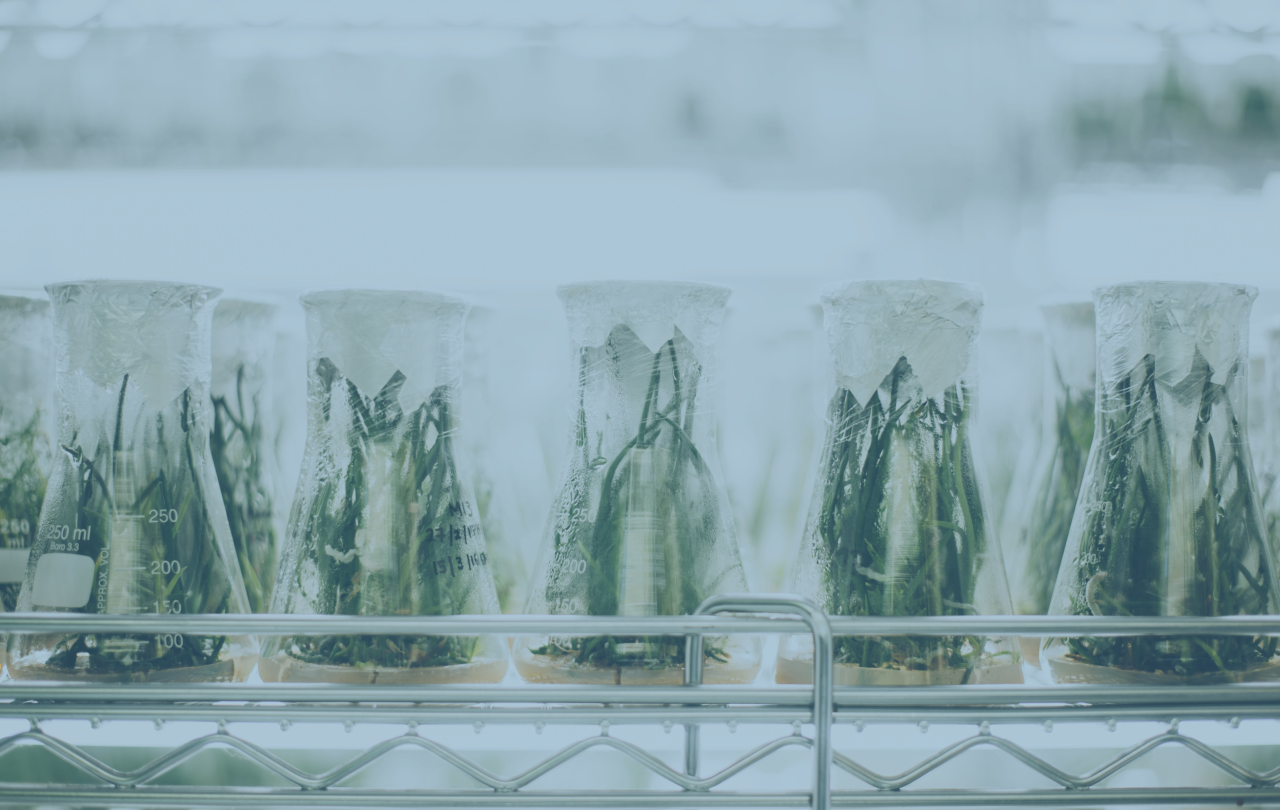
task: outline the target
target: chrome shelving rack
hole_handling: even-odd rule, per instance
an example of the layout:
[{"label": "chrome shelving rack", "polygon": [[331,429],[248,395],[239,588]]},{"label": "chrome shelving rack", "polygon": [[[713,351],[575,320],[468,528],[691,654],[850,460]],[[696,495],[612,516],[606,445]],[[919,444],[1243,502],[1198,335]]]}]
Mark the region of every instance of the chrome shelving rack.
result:
[{"label": "chrome shelving rack", "polygon": [[[1280,805],[1280,761],[1263,773],[1250,769],[1205,742],[1179,732],[1180,720],[1280,720],[1280,684],[1168,687],[1098,686],[977,686],[853,689],[833,689],[832,644],[833,635],[1280,635],[1280,617],[1157,619],[1082,617],[957,617],[922,619],[831,619],[803,599],[782,595],[731,595],[708,600],[695,616],[641,618],[500,616],[432,618],[217,616],[118,617],[71,614],[0,614],[0,633],[97,632],[227,634],[557,634],[685,635],[689,666],[685,686],[458,686],[181,684],[61,685],[15,682],[0,685],[0,718],[28,720],[31,729],[0,738],[0,805],[124,807],[737,807],[952,806],[1184,804]],[[817,682],[814,687],[700,685],[701,642],[704,635],[808,633],[814,635]],[[213,722],[217,730],[179,745],[136,770],[120,771],[42,729],[41,722],[63,719],[128,720]],[[1110,724],[1137,720],[1161,722],[1166,728],[1083,774],[1067,773],[996,731],[999,726],[1082,722]],[[591,726],[582,738],[519,773],[497,774],[421,731],[459,723]],[[388,724],[405,728],[329,771],[308,773],[228,729],[237,723],[306,724]],[[974,726],[974,732],[897,775],[880,774],[834,749],[831,735],[835,723],[874,728],[886,724]],[[1059,785],[1051,790],[912,788],[924,775],[980,746],[996,748]],[[664,790],[541,790],[528,785],[586,752],[604,746],[629,757],[670,785]],[[404,746],[425,749],[482,785],[468,789],[369,789],[342,786],[350,776]],[[1228,787],[1133,788],[1096,786],[1159,746],[1183,745],[1239,783]],[[230,747],[291,786],[176,787],[153,784],[162,775],[210,747]],[[724,790],[721,784],[790,746],[809,750],[813,782],[807,790],[756,792]],[[724,724],[791,725],[791,731],[756,747],[715,773],[702,774],[700,728]],[[5,755],[22,745],[40,745],[99,784],[30,784],[4,765]],[[685,761],[677,768],[642,747],[610,735],[611,725],[683,725]],[[868,786],[860,790],[831,790],[833,768],[848,772]],[[1279,734],[1272,754],[1280,760]]]}]

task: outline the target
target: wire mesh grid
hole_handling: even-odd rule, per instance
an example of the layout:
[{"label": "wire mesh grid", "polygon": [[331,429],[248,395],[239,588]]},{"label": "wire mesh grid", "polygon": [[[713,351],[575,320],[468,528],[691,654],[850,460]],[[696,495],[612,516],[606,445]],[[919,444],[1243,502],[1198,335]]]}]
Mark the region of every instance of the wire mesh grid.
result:
[{"label": "wire mesh grid", "polygon": [[[698,662],[702,635],[809,633],[815,641],[816,686],[715,686],[699,684],[700,666],[688,667],[685,686],[339,686],[316,684],[0,684],[0,723],[27,725],[0,738],[0,805],[167,807],[259,806],[264,807],[760,807],[1207,804],[1280,805],[1280,746],[1259,745],[1253,752],[1183,730],[1182,722],[1209,721],[1227,728],[1280,718],[1280,683],[1199,686],[1036,685],[835,688],[831,651],[835,635],[955,634],[1088,635],[1280,635],[1280,616],[1185,619],[998,617],[857,620],[830,618],[803,599],[782,595],[732,595],[710,599],[695,616],[642,618],[506,616],[427,618],[220,616],[113,617],[70,614],[11,614],[0,616],[0,632],[364,633],[517,634],[522,632],[686,635],[688,661]],[[200,732],[129,768],[109,763],[80,734],[74,743],[49,728],[69,719],[98,727],[113,722],[204,723]],[[1085,723],[1112,730],[1131,721],[1153,731],[1083,770],[1063,767],[1038,754],[1018,728]],[[932,724],[953,730],[939,746],[902,771],[889,772],[832,742],[837,727],[882,735],[910,725],[926,732]],[[300,725],[306,728],[370,728],[375,735],[325,767],[297,765],[244,729]],[[1118,787],[1107,784],[1153,751],[1178,746],[1207,765],[1224,784],[1189,787]],[[936,786],[931,774],[987,750],[1020,764],[1055,786],[1030,789]],[[537,781],[603,751],[625,759],[659,787],[646,789],[544,789]],[[457,728],[562,728],[518,766],[494,767],[458,744]],[[406,750],[424,751],[471,781],[472,787],[439,787],[427,779],[408,787],[363,787],[352,778]],[[202,786],[165,784],[164,776],[213,748],[231,751],[248,765],[235,771],[255,778]],[[734,789],[734,778],[765,766],[787,749],[808,759],[807,783],[776,790]],[[36,745],[68,767],[75,778],[32,784],[25,769],[4,767],[18,749]],[[733,753],[709,766],[700,732],[714,726],[758,728]],[[682,728],[682,761],[617,734],[612,728]],[[833,773],[859,781],[859,789],[833,789]]]}]

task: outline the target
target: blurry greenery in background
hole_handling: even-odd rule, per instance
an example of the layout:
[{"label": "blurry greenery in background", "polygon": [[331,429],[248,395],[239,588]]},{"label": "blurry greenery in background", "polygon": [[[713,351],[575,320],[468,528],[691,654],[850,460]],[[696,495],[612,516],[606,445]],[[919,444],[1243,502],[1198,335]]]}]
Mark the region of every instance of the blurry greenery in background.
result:
[{"label": "blurry greenery in background", "polygon": [[1072,155],[1078,163],[1122,163],[1148,167],[1175,164],[1205,164],[1217,166],[1245,185],[1259,186],[1268,174],[1280,168],[1280,83],[1267,84],[1254,77],[1240,77],[1213,91],[1201,88],[1193,79],[1198,73],[1170,62],[1160,80],[1145,88],[1137,97],[1121,95],[1077,99],[1067,107]]}]

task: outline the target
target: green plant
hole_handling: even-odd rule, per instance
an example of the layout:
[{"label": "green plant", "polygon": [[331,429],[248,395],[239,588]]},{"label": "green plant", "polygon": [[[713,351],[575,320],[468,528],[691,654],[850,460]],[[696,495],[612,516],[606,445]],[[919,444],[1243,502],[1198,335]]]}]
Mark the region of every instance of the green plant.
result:
[{"label": "green plant", "polygon": [[[557,612],[584,612],[588,615],[690,615],[713,590],[706,585],[704,568],[723,527],[715,480],[692,438],[702,366],[672,338],[650,355],[628,327],[615,327],[603,351],[587,348],[580,351],[578,416],[575,444],[583,474],[569,477],[568,509],[554,527],[553,570],[581,566],[586,589],[566,590],[563,577],[549,576],[544,599]],[[611,460],[600,454],[604,433],[597,434],[594,455],[589,440],[585,393],[591,382],[593,359],[619,370],[623,377],[640,376],[643,402],[636,431]],[[529,651],[536,655],[565,656],[582,665],[663,669],[684,663],[684,638],[661,636],[598,636],[555,639]],[[707,639],[705,657],[722,663],[728,660],[722,640]],[[665,404],[661,402],[663,390],[671,392]]]},{"label": "green plant", "polygon": [[[865,404],[843,387],[836,392],[829,407],[829,428],[820,467],[818,512],[810,520],[829,613],[839,616],[942,616],[975,614],[979,566],[991,543],[969,441],[971,394],[964,382],[954,383],[937,396],[925,396],[906,357],[902,357]],[[1000,657],[1014,661],[1013,653],[993,651],[980,636],[960,635],[945,637],[841,637],[836,639],[835,662],[863,667],[908,670],[962,669],[965,682],[979,662]]]},{"label": "green plant", "polygon": [[1055,363],[1058,390],[1050,451],[1053,455],[1040,459],[1045,466],[1037,473],[1025,523],[1018,530],[1015,552],[1010,554],[1011,576],[1014,580],[1014,607],[1019,614],[1041,615],[1048,611],[1070,529],[1094,431],[1094,393],[1092,389],[1080,390],[1067,385]]},{"label": "green plant", "polygon": [[[310,612],[333,615],[451,615],[464,612],[482,578],[461,575],[489,565],[484,550],[468,553],[459,548],[483,535],[470,499],[459,478],[454,447],[456,427],[452,410],[454,387],[441,384],[413,413],[405,415],[398,398],[407,378],[397,370],[374,397],[368,397],[326,357],[316,365],[324,397],[322,419],[327,423],[349,412],[349,424],[334,426],[334,433],[350,441],[345,469],[320,476],[317,492],[307,494],[294,535],[301,533],[301,564],[294,565],[286,585],[296,598],[308,598]],[[476,637],[358,636],[298,636],[278,642],[283,653],[307,663],[361,667],[430,667],[470,663],[481,642]],[[277,594],[277,605],[289,595]]]},{"label": "green plant", "polygon": [[[38,521],[47,483],[48,439],[42,427],[42,412],[37,408],[30,419],[0,439],[0,549],[25,549],[30,547]],[[15,609],[22,584],[18,582],[0,584],[0,609],[11,611]],[[5,414],[0,407],[0,424],[4,423]]]},{"label": "green plant", "polygon": [[[222,613],[229,610],[232,586],[222,560],[217,557],[215,536],[209,523],[199,467],[203,436],[192,414],[192,395],[189,388],[180,395],[176,409],[168,408],[150,418],[141,416],[136,432],[126,429],[129,374],[122,378],[111,439],[102,437],[91,450],[82,449],[74,437],[60,448],[71,471],[64,479],[78,486],[73,515],[45,512],[36,552],[69,551],[95,559],[94,586],[86,612],[117,614],[162,613]],[[46,663],[47,668],[129,678],[151,671],[205,666],[219,662],[228,639],[177,634],[141,635],[70,634],[59,639]]]},{"label": "green plant", "polygon": [[[1187,377],[1171,386],[1157,380],[1155,356],[1149,354],[1101,396],[1098,446],[1090,460],[1090,480],[1081,496],[1080,537],[1062,583],[1071,614],[1138,616],[1172,615],[1215,616],[1273,613],[1275,580],[1265,551],[1248,461],[1229,395],[1239,366],[1229,368],[1222,383],[1213,382],[1214,371],[1197,348]],[[1186,677],[1237,672],[1271,660],[1277,652],[1277,638],[1231,636],[1187,636],[1175,637],[1066,638],[1067,658],[1080,663]]]},{"label": "green plant", "polygon": [[227,396],[212,396],[213,423],[210,435],[210,449],[236,553],[252,612],[266,612],[270,604],[270,592],[276,576],[277,550],[272,487],[267,479],[263,453],[269,451],[257,395],[251,396],[247,405],[244,396],[245,365],[237,366],[234,402],[229,402]]}]

